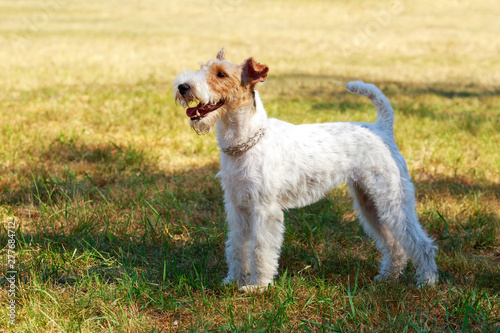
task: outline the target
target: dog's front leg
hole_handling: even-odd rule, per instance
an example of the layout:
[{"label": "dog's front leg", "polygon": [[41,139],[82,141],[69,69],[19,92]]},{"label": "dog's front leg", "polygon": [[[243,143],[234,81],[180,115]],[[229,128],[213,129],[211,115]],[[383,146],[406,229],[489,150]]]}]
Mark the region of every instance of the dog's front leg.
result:
[{"label": "dog's front leg", "polygon": [[228,266],[228,276],[224,279],[223,284],[227,284],[235,282],[240,286],[248,283],[249,262],[248,253],[248,246],[250,234],[249,221],[249,213],[244,209],[236,207],[228,200],[225,207],[228,225],[228,238],[226,242],[226,258]]},{"label": "dog's front leg", "polygon": [[250,280],[249,284],[241,288],[246,291],[251,291],[254,289],[266,288],[268,285],[273,283],[273,279],[278,271],[278,263],[284,232],[284,215],[281,209],[278,205],[268,205],[264,206],[259,206],[255,207],[250,216],[251,241],[249,245],[250,257]]}]

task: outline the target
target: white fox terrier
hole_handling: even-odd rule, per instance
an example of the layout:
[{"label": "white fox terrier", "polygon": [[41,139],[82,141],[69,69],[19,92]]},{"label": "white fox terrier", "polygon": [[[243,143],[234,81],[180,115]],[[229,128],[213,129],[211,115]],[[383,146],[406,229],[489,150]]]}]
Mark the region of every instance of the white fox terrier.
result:
[{"label": "white fox terrier", "polygon": [[[204,64],[195,72],[182,72],[175,80],[175,100],[186,108],[191,127],[199,134],[207,134],[216,125],[218,144],[221,151],[219,177],[222,183],[229,232],[226,247],[228,274],[223,283],[237,283],[243,291],[261,290],[272,283],[278,269],[278,263],[284,230],[284,210],[300,207],[316,202],[335,187],[347,182],[355,203],[355,207],[365,230],[375,241],[383,256],[377,280],[396,280],[406,265],[407,254],[416,266],[418,284],[434,284],[437,280],[437,268],[434,259],[437,248],[418,222],[415,207],[414,187],[410,180],[405,160],[399,151],[393,135],[393,110],[389,101],[375,85],[351,81],[346,85],[348,91],[370,98],[377,111],[376,123],[331,123],[295,125],[268,117],[255,86],[266,79],[270,68],[250,58],[238,65],[224,60],[224,48],[215,59]],[[198,103],[193,107],[189,107],[192,102]]]}]

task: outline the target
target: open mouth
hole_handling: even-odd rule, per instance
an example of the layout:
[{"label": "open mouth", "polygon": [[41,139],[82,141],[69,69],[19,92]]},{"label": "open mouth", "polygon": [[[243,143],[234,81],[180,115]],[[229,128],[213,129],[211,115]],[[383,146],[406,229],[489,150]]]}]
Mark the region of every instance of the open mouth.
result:
[{"label": "open mouth", "polygon": [[201,101],[196,107],[188,108],[187,107],[186,114],[187,116],[191,118],[191,120],[199,120],[203,118],[209,113],[219,108],[224,104],[224,100],[219,101],[219,102],[211,104],[206,104],[202,105]]}]

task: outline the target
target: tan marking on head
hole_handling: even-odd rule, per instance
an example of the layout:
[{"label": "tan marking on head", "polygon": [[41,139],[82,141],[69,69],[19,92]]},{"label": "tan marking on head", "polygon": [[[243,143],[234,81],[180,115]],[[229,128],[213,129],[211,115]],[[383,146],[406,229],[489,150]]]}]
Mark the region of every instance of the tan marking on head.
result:
[{"label": "tan marking on head", "polygon": [[235,64],[228,61],[224,60],[224,47],[218,54],[216,60],[211,60],[201,65],[200,71],[204,72],[205,79],[210,91],[211,99],[211,103],[216,103],[223,100],[224,104],[219,108],[209,113],[201,119],[191,120],[191,127],[199,134],[204,134],[210,131],[219,119],[228,120],[225,116],[228,112],[232,112],[244,107],[248,107],[255,112],[254,103],[254,90],[257,83],[266,81],[269,69],[268,66],[258,63],[252,58],[247,59],[241,64]]},{"label": "tan marking on head", "polygon": [[231,63],[227,61],[214,61],[210,67],[207,76],[207,82],[213,91],[220,96],[220,99],[224,99],[226,108],[231,110],[235,110],[240,106],[249,102],[252,97],[251,95],[251,91],[247,85],[242,84],[241,80],[242,76],[242,67],[239,65]]}]

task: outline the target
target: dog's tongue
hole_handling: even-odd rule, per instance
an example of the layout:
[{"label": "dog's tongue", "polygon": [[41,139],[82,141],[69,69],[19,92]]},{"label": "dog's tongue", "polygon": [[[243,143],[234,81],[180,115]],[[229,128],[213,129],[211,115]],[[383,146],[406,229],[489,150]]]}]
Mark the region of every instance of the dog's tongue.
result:
[{"label": "dog's tongue", "polygon": [[205,110],[205,107],[203,107],[201,101],[196,107],[188,108],[187,107],[186,114],[187,116],[191,118],[191,117],[195,116],[196,112],[196,111],[200,111],[200,113]]}]

